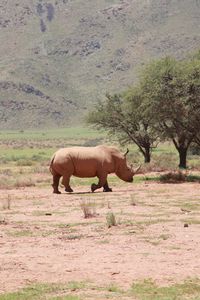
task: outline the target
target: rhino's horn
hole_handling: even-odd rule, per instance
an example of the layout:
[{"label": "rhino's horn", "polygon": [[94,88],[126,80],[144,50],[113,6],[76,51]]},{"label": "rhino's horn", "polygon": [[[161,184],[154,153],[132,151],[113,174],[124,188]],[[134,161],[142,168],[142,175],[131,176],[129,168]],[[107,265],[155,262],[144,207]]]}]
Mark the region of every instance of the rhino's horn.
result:
[{"label": "rhino's horn", "polygon": [[138,174],[136,173],[140,170],[141,166],[140,164],[135,170],[133,170],[135,175],[136,174]]},{"label": "rhino's horn", "polygon": [[125,156],[129,153],[129,149],[127,147],[127,150],[125,154],[123,155]]}]

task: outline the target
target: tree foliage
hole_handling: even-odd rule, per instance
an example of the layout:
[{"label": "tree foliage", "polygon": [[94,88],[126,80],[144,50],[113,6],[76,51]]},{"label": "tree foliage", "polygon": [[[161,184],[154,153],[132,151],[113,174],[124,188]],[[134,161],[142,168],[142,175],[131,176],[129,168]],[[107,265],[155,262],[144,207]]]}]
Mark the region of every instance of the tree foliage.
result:
[{"label": "tree foliage", "polygon": [[106,100],[98,104],[88,117],[88,122],[95,125],[98,128],[106,128],[111,134],[116,135],[121,143],[134,142],[138,147],[145,158],[145,162],[149,162],[152,148],[155,147],[159,139],[164,140],[171,140],[174,144],[179,154],[179,167],[186,168],[186,162],[188,147],[194,142],[200,145],[200,51],[189,57],[189,58],[179,61],[169,57],[152,62],[146,66],[141,73],[139,83],[134,87],[118,95],[107,95]]},{"label": "tree foliage", "polygon": [[171,58],[166,58],[152,63],[146,67],[142,74],[140,83],[145,103],[145,108],[147,116],[152,116],[154,127],[159,136],[164,139],[171,139],[173,142],[179,154],[179,167],[185,168],[187,152],[190,145],[197,137],[200,131],[200,60],[195,58],[189,59],[190,60],[177,61]]},{"label": "tree foliage", "polygon": [[87,120],[89,123],[94,125],[98,128],[103,128],[107,130],[111,135],[115,135],[122,145],[131,142],[136,144],[143,155],[146,163],[150,161],[150,156],[152,148],[156,146],[157,138],[152,129],[150,123],[149,119],[143,114],[142,107],[142,100],[141,95],[139,90],[135,88],[127,91],[120,95],[116,94],[112,96],[107,94],[105,101],[98,104],[93,111],[89,113]]}]

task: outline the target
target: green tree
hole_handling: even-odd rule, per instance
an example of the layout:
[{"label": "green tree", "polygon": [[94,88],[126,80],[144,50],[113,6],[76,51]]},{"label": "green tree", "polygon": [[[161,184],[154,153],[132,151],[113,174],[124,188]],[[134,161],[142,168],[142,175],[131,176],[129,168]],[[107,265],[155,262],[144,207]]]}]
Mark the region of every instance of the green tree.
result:
[{"label": "green tree", "polygon": [[105,101],[97,104],[94,110],[90,112],[87,118],[87,122],[94,125],[98,129],[106,129],[112,135],[116,136],[121,144],[134,143],[137,145],[141,153],[143,154],[145,162],[150,162],[152,148],[157,147],[157,138],[151,127],[149,119],[143,114],[142,103],[142,98],[139,89],[135,88],[127,91],[120,95],[107,95]]},{"label": "green tree", "polygon": [[144,109],[149,119],[150,117],[156,131],[162,139],[171,139],[175,146],[179,154],[179,168],[186,168],[186,164],[187,152],[190,145],[197,137],[200,131],[200,61],[197,56],[190,59],[181,61],[177,61],[171,58],[167,58],[156,61],[146,66],[142,73],[140,85],[145,101]]}]

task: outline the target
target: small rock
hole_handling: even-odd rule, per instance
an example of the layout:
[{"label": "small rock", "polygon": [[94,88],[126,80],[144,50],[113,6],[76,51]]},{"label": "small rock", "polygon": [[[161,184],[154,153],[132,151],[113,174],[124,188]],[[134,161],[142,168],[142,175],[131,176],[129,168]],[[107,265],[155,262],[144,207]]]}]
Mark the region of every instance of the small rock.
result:
[{"label": "small rock", "polygon": [[184,227],[188,227],[190,226],[186,223],[185,222]]}]

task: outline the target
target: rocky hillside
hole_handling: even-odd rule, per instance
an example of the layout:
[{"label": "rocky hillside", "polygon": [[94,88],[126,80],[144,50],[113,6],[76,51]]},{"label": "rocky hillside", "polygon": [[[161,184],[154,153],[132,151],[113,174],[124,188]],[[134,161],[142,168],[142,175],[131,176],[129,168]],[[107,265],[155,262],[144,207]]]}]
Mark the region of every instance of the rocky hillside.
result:
[{"label": "rocky hillside", "polygon": [[85,113],[98,99],[102,99],[106,92],[120,91],[132,84],[136,80],[139,67],[150,59],[168,55],[183,58],[187,53],[200,48],[200,0],[45,0],[0,0],[0,61],[0,129],[8,129],[64,126],[81,121]]}]

